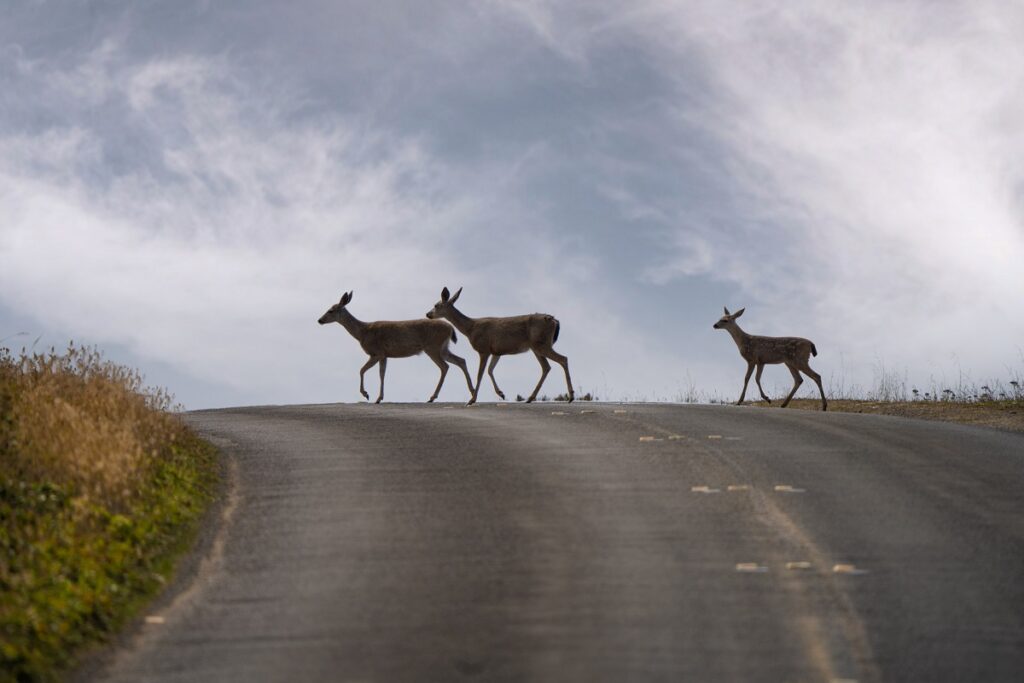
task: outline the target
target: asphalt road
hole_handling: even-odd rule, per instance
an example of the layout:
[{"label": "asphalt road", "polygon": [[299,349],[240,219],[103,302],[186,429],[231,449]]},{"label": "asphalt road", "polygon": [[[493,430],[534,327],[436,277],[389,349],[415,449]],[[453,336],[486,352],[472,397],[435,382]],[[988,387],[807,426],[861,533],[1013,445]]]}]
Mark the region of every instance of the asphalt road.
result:
[{"label": "asphalt road", "polygon": [[990,430],[874,416],[733,407],[579,404],[519,405],[336,405],[246,408],[191,413],[188,420],[230,456],[235,484],[202,566],[172,598],[166,598],[95,678],[106,681],[882,681],[1024,681],[1024,436]]}]

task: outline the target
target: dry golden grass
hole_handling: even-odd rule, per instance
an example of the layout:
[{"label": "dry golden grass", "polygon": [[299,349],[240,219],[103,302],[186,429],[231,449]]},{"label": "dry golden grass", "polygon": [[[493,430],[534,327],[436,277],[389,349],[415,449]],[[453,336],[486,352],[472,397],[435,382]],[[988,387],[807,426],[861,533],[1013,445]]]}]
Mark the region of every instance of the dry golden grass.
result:
[{"label": "dry golden grass", "polygon": [[[1024,432],[1024,400],[1014,399],[967,402],[949,401],[884,401],[835,399],[829,401],[829,411],[878,414],[992,427],[1009,431]],[[815,411],[821,408],[820,400],[812,399],[794,399],[789,408]],[[766,408],[774,407],[762,402],[752,404]]]},{"label": "dry golden grass", "polygon": [[71,347],[66,352],[15,356],[0,348],[0,682],[54,680],[73,660],[76,649],[109,636],[166,581],[176,556],[186,548],[217,483],[216,451],[193,435],[173,411],[166,391],[145,388],[137,372],[103,360],[96,350]]},{"label": "dry golden grass", "polygon": [[16,480],[45,482],[73,490],[76,496],[120,509],[137,493],[140,482],[145,480],[159,451],[181,438],[184,427],[176,416],[169,412],[171,398],[162,390],[146,389],[138,372],[104,360],[96,350],[71,347],[63,354],[54,353],[13,356],[6,352],[0,353],[0,407],[10,418],[0,429],[0,447],[5,455],[2,467],[6,475]]}]

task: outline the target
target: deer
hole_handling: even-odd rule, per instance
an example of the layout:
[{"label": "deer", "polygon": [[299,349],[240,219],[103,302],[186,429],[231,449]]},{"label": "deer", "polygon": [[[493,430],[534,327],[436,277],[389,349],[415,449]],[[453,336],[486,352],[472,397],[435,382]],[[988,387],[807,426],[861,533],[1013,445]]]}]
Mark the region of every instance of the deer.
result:
[{"label": "deer", "polygon": [[745,307],[732,314],[723,306],[724,314],[713,326],[714,329],[724,329],[729,332],[737,346],[742,357],[748,364],[742,392],[736,405],[742,405],[750,378],[756,366],[755,379],[762,398],[771,405],[771,399],[765,394],[760,381],[763,369],[766,364],[785,364],[793,375],[794,387],[780,406],[786,408],[804,380],[799,373],[803,372],[817,384],[821,397],[823,411],[827,411],[827,403],[822,386],[820,375],[809,367],[809,358],[817,355],[816,347],[809,339],[795,337],[773,337],[750,335],[743,331],[735,321],[744,313]]},{"label": "deer", "polygon": [[430,319],[444,318],[466,337],[480,358],[476,384],[468,405],[474,404],[477,400],[485,365],[497,396],[504,400],[505,396],[496,383],[494,369],[501,356],[519,354],[529,350],[533,352],[541,366],[541,376],[535,388],[526,402],[533,402],[550,370],[549,359],[561,365],[565,374],[569,403],[574,397],[567,357],[557,352],[552,348],[559,335],[560,322],[551,315],[539,313],[509,317],[493,317],[471,318],[454,307],[462,291],[461,287],[453,296],[445,286],[441,292],[440,299],[426,315]]},{"label": "deer", "polygon": [[364,322],[355,318],[346,308],[352,299],[353,291],[343,293],[338,303],[331,306],[318,320],[321,326],[335,321],[343,326],[369,356],[369,360],[361,367],[359,392],[369,401],[369,395],[364,387],[364,373],[379,362],[380,370],[380,389],[375,403],[379,404],[383,399],[387,359],[408,357],[425,353],[440,369],[440,377],[432,396],[428,400],[428,404],[436,399],[443,385],[450,362],[463,370],[471,395],[473,387],[465,360],[449,351],[449,343],[457,343],[457,336],[453,327],[443,321],[418,319],[413,320]]}]

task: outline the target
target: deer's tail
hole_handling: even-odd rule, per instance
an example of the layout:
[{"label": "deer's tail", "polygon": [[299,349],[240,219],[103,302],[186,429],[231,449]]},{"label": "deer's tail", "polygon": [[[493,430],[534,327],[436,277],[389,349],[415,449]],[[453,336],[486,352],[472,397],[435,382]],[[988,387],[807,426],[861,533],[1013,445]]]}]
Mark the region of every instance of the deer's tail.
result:
[{"label": "deer's tail", "polygon": [[454,328],[453,328],[451,332],[451,339],[452,343],[457,343],[458,340],[456,332]]},{"label": "deer's tail", "polygon": [[558,340],[560,328],[560,322],[555,318],[555,328],[553,337],[552,342],[554,342]]},{"label": "deer's tail", "polygon": [[812,341],[811,346],[811,352],[812,356],[818,356],[817,351],[815,346]]}]

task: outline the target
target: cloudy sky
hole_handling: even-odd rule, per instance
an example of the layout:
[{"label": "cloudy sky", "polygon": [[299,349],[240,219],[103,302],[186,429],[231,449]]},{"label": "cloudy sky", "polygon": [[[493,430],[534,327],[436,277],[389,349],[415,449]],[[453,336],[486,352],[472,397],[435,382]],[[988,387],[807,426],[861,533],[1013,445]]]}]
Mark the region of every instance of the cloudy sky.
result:
[{"label": "cloudy sky", "polygon": [[[711,329],[724,306],[747,309],[741,323],[749,333],[809,336],[821,352],[813,364],[833,388],[871,387],[883,366],[917,386],[1004,378],[1024,367],[1024,4],[1007,2],[691,1],[273,1],[12,2],[0,23],[0,337],[7,346],[94,343],[172,391],[187,407],[356,400],[362,351],[340,326],[319,327],[315,320],[346,290],[355,290],[350,310],[363,320],[421,318],[444,286],[465,288],[459,303],[469,316],[548,312],[562,320],[559,349],[569,356],[576,385],[608,399],[677,400],[693,389],[726,399],[737,397],[745,367],[727,333]],[[422,401],[433,389],[437,370],[423,357],[390,363],[386,398]],[[528,394],[539,372],[532,355],[504,358],[496,372],[505,392]],[[441,398],[463,401],[466,384],[451,374]],[[779,366],[766,370],[766,387],[787,388],[789,373]],[[551,395],[565,388],[555,370],[544,388]],[[475,355],[463,339],[453,349],[475,366]]]}]

